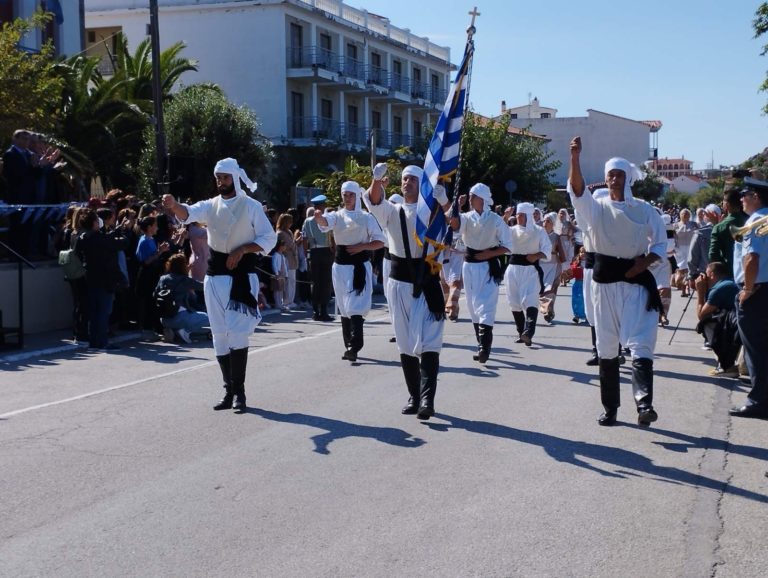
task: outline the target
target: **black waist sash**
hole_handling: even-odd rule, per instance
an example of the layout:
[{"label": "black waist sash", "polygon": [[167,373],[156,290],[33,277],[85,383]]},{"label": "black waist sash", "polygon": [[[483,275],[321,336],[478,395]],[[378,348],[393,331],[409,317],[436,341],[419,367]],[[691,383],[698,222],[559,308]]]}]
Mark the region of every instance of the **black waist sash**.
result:
[{"label": "black waist sash", "polygon": [[230,300],[225,308],[253,316],[259,316],[258,302],[251,292],[250,281],[248,275],[256,272],[258,257],[253,253],[245,253],[234,270],[227,269],[226,264],[229,254],[216,251],[209,247],[210,253],[206,275],[219,276],[224,275],[231,276],[233,280],[229,296]]},{"label": "black waist sash", "polygon": [[[472,263],[479,263],[484,262],[488,263],[489,269],[489,276],[498,286],[503,280],[504,274],[501,260],[498,256],[483,260],[477,258],[477,254],[482,251],[466,247],[465,258],[465,262]],[[492,247],[491,250],[499,247]]]},{"label": "black waist sash", "polygon": [[594,252],[585,252],[585,256],[584,269],[593,269],[594,267],[595,261],[595,257],[596,253]]},{"label": "black waist sash", "polygon": [[388,260],[390,259],[390,255],[388,247],[384,247],[383,258]]},{"label": "black waist sash", "polygon": [[366,270],[364,264],[370,260],[370,251],[362,251],[354,255],[348,253],[346,245],[336,245],[335,261],[338,265],[351,265],[354,267],[353,278],[353,289],[357,295],[362,295],[366,282]]},{"label": "black waist sash", "polygon": [[624,282],[641,285],[648,291],[648,296],[646,307],[648,311],[654,310],[659,311],[663,310],[662,304],[656,281],[652,273],[647,269],[641,273],[631,278],[627,278],[625,274],[635,263],[635,259],[624,259],[596,253],[593,271],[593,281],[605,284],[620,282]]}]

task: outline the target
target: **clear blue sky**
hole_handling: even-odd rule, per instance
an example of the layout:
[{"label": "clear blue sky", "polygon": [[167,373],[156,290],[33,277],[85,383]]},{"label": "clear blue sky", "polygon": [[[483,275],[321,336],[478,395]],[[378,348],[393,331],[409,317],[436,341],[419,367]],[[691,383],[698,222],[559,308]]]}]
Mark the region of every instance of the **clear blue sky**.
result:
[{"label": "clear blue sky", "polygon": [[768,100],[768,93],[757,93],[768,68],[768,57],[759,54],[768,37],[753,39],[752,22],[759,0],[647,0],[638,3],[603,0],[549,0],[538,2],[515,2],[508,0],[470,0],[464,3],[453,0],[344,0],[348,4],[389,18],[392,24],[451,48],[452,63],[459,64],[470,19],[468,13],[476,3],[481,16],[476,20],[475,54],[470,100],[475,111],[484,115],[499,114],[502,99],[511,107],[527,104],[529,92],[542,105],[558,109],[558,116],[585,116],[590,108],[636,120],[662,120],[658,143],[660,157],[684,157],[694,162],[694,169],[704,169],[714,156],[714,166],[737,164],[768,147],[768,118],[760,110]]}]

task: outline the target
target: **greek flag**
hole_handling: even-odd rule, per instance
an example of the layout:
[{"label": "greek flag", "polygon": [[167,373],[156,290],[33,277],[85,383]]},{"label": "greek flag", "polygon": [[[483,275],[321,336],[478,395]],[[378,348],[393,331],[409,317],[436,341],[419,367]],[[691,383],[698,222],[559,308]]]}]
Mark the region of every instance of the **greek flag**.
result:
[{"label": "greek flag", "polygon": [[433,240],[442,239],[446,225],[445,218],[442,210],[438,210],[434,218],[430,221],[434,206],[437,202],[433,196],[433,191],[439,177],[448,177],[458,169],[461,134],[469,77],[469,68],[473,52],[471,44],[465,52],[464,57],[435,128],[428,150],[423,168],[424,172],[420,184],[420,195],[418,201],[416,231],[419,241],[423,243],[425,238]]}]

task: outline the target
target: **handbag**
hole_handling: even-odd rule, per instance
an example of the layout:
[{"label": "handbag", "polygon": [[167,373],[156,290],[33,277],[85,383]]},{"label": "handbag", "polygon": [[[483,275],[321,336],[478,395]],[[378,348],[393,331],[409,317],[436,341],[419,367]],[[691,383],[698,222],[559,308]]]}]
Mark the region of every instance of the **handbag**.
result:
[{"label": "handbag", "polygon": [[86,273],[85,269],[80,258],[74,249],[66,249],[59,252],[58,262],[60,266],[62,266],[65,280],[72,281],[80,279],[84,277]]}]

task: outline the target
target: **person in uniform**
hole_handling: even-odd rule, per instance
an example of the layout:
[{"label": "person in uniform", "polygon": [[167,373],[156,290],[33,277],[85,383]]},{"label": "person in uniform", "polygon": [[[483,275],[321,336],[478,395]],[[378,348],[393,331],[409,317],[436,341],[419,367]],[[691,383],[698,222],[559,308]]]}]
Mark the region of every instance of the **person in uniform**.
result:
[{"label": "person in uniform", "polygon": [[[309,250],[309,261],[310,275],[312,286],[311,297],[314,321],[332,321],[333,319],[328,313],[328,305],[331,295],[333,258],[332,249],[333,240],[328,232],[321,231],[314,217],[305,219],[302,229],[302,234],[305,244],[305,250]],[[323,214],[326,207],[327,199],[326,195],[319,195],[311,199],[315,210],[314,215]]]},{"label": "person in uniform", "polygon": [[336,243],[335,260],[332,269],[332,277],[336,303],[341,317],[342,331],[345,348],[342,358],[353,362],[357,361],[357,355],[364,345],[363,329],[364,317],[370,312],[373,287],[373,278],[371,262],[371,252],[384,247],[384,234],[372,215],[361,210],[361,202],[362,190],[356,181],[346,181],[340,186],[344,208],[338,211],[323,214],[315,213],[314,218],[322,232],[332,232]]},{"label": "person in uniform", "polygon": [[[745,359],[752,387],[743,406],[730,409],[731,416],[768,419],[768,335],[765,330],[768,325],[768,235],[760,235],[754,228],[742,237],[741,247],[743,282],[737,298],[737,317],[739,334],[743,345]],[[742,191],[742,207],[749,216],[744,226],[750,226],[760,219],[768,220],[768,182],[745,176],[744,181],[746,189]]]},{"label": "person in uniform", "polygon": [[597,421],[601,426],[615,425],[620,404],[619,343],[626,344],[632,355],[632,383],[640,426],[647,426],[659,417],[653,407],[653,353],[656,341],[658,313],[661,309],[661,302],[653,275],[648,269],[653,262],[666,258],[666,231],[661,217],[651,205],[632,196],[631,185],[640,175],[639,171],[624,158],[612,158],[605,164],[605,175],[610,197],[597,201],[587,192],[579,161],[582,148],[580,136],[571,140],[568,191],[573,205],[584,225],[591,229],[595,258],[591,285],[598,353],[601,399],[604,411]]},{"label": "person in uniform", "polygon": [[246,410],[245,383],[249,338],[261,319],[258,305],[259,281],[256,271],[257,254],[267,255],[275,245],[277,236],[264,211],[262,204],[246,195],[239,185],[241,179],[253,193],[257,187],[239,166],[235,159],[227,158],[216,163],[214,174],[219,194],[213,198],[190,205],[178,203],[172,195],[167,194],[162,197],[163,207],[185,224],[195,222],[207,224],[208,242],[210,249],[208,268],[204,281],[204,295],[216,356],[223,376],[225,395],[213,410],[234,409],[240,413]]},{"label": "person in uniform", "polygon": [[511,242],[511,256],[504,277],[508,304],[511,309],[518,333],[517,343],[523,343],[530,348],[535,333],[539,307],[539,297],[542,287],[542,276],[540,276],[540,261],[546,261],[551,257],[552,247],[549,236],[543,228],[533,222],[534,205],[530,203],[518,203],[516,210],[517,224],[510,228]]},{"label": "person in uniform", "polygon": [[460,234],[464,241],[466,249],[462,271],[468,308],[473,324],[478,345],[478,353],[472,358],[484,365],[489,357],[493,339],[493,329],[498,301],[499,287],[504,275],[500,257],[511,252],[511,240],[510,229],[501,216],[492,211],[493,201],[490,188],[482,183],[477,183],[470,190],[470,211],[451,219],[451,227]]},{"label": "person in uniform", "polygon": [[[379,163],[374,167],[373,182],[363,198],[366,205],[387,234],[391,263],[391,268],[387,291],[402,368],[410,398],[401,413],[415,414],[421,419],[428,419],[433,415],[445,316],[445,305],[438,274],[432,272],[424,263],[423,252],[416,239],[417,208],[423,171],[420,167],[409,165],[403,169],[401,181],[402,204],[395,204],[386,199],[384,189],[387,164]],[[437,185],[433,193],[434,198],[446,212],[450,206],[444,187]]]}]

